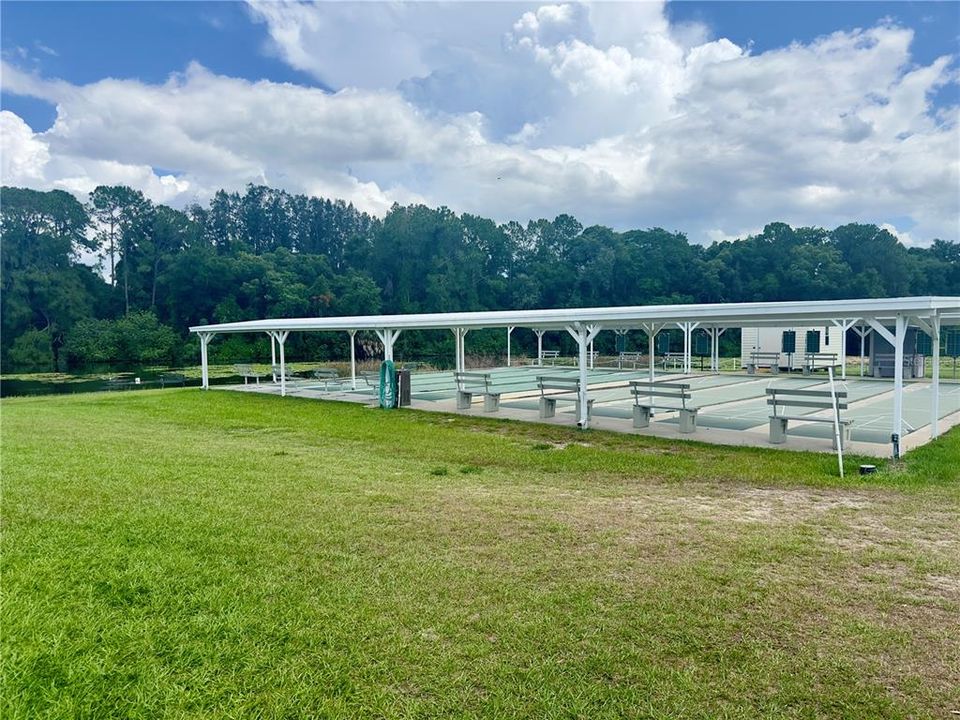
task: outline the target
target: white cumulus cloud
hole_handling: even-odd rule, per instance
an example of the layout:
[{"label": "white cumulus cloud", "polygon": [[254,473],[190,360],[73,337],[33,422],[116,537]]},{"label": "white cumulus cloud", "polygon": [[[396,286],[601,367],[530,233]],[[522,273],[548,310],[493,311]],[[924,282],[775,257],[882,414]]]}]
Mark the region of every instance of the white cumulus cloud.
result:
[{"label": "white cumulus cloud", "polygon": [[269,3],[251,5],[251,15],[267,29],[271,51],[329,88],[226,77],[194,63],[159,84],[108,78],[81,86],[37,76],[6,63],[3,68],[3,90],[45,99],[58,107],[53,127],[37,134],[12,113],[1,114],[3,182],[87,192],[100,182],[125,182],[141,188],[155,199],[180,204],[255,182],[348,200],[381,214],[394,202],[422,201],[507,220],[572,213],[586,223],[687,230],[694,241],[736,236],[772,220],[827,226],[853,221],[909,224],[909,242],[957,238],[960,213],[960,139],[957,107],[932,109],[931,96],[945,84],[957,82],[956,58],[945,56],[925,65],[911,57],[912,30],[885,22],[757,54],[698,26],[671,26],[660,3],[544,4],[324,3]]}]

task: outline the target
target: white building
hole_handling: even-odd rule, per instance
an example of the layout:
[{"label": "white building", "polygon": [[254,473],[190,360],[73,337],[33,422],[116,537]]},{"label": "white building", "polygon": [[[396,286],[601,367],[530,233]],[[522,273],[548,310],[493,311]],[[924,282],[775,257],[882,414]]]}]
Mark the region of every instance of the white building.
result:
[{"label": "white building", "polygon": [[[842,329],[832,324],[827,325],[813,326],[790,325],[757,327],[744,327],[741,331],[741,366],[746,368],[753,364],[762,368],[770,368],[775,360],[774,355],[779,353],[779,369],[799,370],[803,368],[804,357],[808,353],[836,354],[838,362],[842,362]],[[761,353],[754,364],[754,353]],[[789,333],[793,333],[791,342]]]}]

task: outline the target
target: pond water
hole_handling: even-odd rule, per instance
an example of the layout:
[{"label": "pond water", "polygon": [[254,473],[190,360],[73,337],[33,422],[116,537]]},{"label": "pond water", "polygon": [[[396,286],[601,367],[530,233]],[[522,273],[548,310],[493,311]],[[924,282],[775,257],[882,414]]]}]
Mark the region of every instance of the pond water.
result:
[{"label": "pond water", "polygon": [[[183,369],[171,368],[112,368],[108,366],[92,366],[82,371],[73,373],[67,379],[38,375],[34,379],[27,375],[20,378],[0,379],[0,397],[97,392],[114,389],[108,382],[109,378],[140,379],[140,384],[124,387],[122,391],[160,388],[160,375],[171,373],[184,373]],[[453,369],[453,359],[445,355],[426,354],[418,361],[427,363],[431,368],[438,370]],[[242,376],[234,375],[210,378],[210,385],[238,384],[243,382]],[[183,385],[190,387],[200,387],[200,377],[188,377]],[[296,361],[302,371],[293,373],[308,375],[307,371],[302,369],[303,361]],[[331,361],[316,361],[315,367],[322,367]],[[398,358],[396,363],[398,367],[405,365],[403,358]],[[198,368],[190,368],[191,374],[198,374]],[[337,362],[343,372],[343,360]],[[258,363],[262,367],[270,367],[264,363]]]},{"label": "pond water", "polygon": [[[0,379],[0,397],[24,396],[97,392],[113,389],[100,372],[87,378],[74,376],[70,381],[20,379]],[[139,376],[141,383],[122,388],[122,391],[132,391],[140,389],[155,389],[161,387],[159,379],[161,373],[154,370],[117,373],[111,377],[133,380]],[[234,377],[211,378],[210,385],[231,384],[243,381],[240,377]],[[200,378],[186,378],[184,386],[200,387]]]}]

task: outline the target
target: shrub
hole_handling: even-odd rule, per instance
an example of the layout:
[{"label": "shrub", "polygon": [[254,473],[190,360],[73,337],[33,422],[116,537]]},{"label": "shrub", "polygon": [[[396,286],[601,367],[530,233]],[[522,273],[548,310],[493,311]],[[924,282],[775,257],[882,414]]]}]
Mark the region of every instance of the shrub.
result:
[{"label": "shrub", "polygon": [[121,356],[114,359],[120,362],[151,363],[163,362],[168,363],[173,360],[175,346],[178,342],[178,337],[172,328],[162,324],[152,312],[142,311],[129,314],[114,321],[117,344]]},{"label": "shrub", "polygon": [[97,363],[169,363],[175,359],[179,338],[172,328],[160,323],[152,312],[141,310],[115,320],[84,320],[77,323],[66,338],[65,349],[69,363],[74,366],[80,366]]},{"label": "shrub", "polygon": [[68,364],[72,366],[82,366],[97,363],[104,363],[113,361],[119,354],[115,329],[113,322],[108,320],[85,319],[77,322],[67,335],[64,348]]},{"label": "shrub", "polygon": [[54,370],[51,337],[50,330],[43,330],[31,329],[16,338],[13,343],[9,352],[9,357],[11,364],[19,369],[30,370]]}]

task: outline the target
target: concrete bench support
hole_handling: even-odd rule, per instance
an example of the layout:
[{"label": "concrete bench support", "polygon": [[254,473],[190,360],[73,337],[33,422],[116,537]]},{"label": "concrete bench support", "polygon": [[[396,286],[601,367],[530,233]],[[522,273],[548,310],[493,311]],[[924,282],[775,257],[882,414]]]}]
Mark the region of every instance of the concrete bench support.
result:
[{"label": "concrete bench support", "polygon": [[633,428],[645,428],[649,427],[650,419],[650,407],[645,405],[634,405],[633,410]]},{"label": "concrete bench support", "polygon": [[769,441],[773,444],[783,444],[786,442],[788,419],[780,416],[771,416],[769,419]]},{"label": "concrete bench support", "polygon": [[551,418],[555,416],[556,408],[556,401],[554,398],[546,397],[541,397],[539,401],[539,417],[542,419]]},{"label": "concrete bench support", "polygon": [[[685,434],[696,433],[696,428],[697,408],[661,408],[659,409],[676,410],[679,414],[679,432]],[[654,406],[638,404],[633,406],[633,428],[649,428],[651,412]]]},{"label": "concrete bench support", "polygon": [[456,406],[458,410],[470,410],[472,403],[472,392],[458,390],[457,395]]},{"label": "concrete bench support", "polygon": [[[633,407],[633,428],[649,428],[651,414],[656,409],[679,412],[679,432],[685,434],[694,433],[696,429],[697,408],[688,407],[687,402],[691,399],[689,383],[662,382],[658,383],[639,381],[630,381],[631,393],[635,399],[635,403]],[[665,398],[669,401],[679,401],[680,407],[673,405],[657,405],[656,398]]]},{"label": "concrete bench support", "polygon": [[680,433],[688,434],[696,432],[696,428],[697,408],[692,408],[690,409],[681,409],[679,412],[679,429]]},{"label": "concrete bench support", "polygon": [[500,393],[489,393],[484,396],[484,412],[496,412],[499,410],[500,402]]},{"label": "concrete bench support", "polygon": [[[769,443],[774,444],[786,444],[789,419],[793,419],[798,421],[809,422],[821,422],[833,424],[831,419],[783,416],[770,416],[769,421]],[[851,439],[852,420],[843,420],[839,422],[841,448],[845,448]],[[832,449],[837,450],[836,438],[832,437]]]}]

